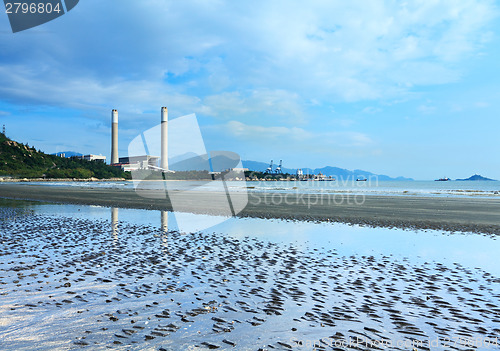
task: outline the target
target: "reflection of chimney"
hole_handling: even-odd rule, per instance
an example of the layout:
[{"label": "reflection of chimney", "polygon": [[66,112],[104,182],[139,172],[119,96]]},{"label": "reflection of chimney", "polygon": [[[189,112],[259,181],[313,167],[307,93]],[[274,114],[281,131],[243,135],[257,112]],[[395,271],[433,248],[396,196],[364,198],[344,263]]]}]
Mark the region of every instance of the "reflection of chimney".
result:
[{"label": "reflection of chimney", "polygon": [[161,229],[164,233],[168,232],[168,211],[161,211]]},{"label": "reflection of chimney", "polygon": [[111,155],[111,159],[110,163],[112,164],[116,164],[119,162],[118,151],[118,112],[115,108],[112,111],[112,136]]},{"label": "reflection of chimney", "polygon": [[167,107],[162,107],[161,110],[161,162],[160,167],[164,170],[168,170],[168,112]]},{"label": "reflection of chimney", "polygon": [[113,207],[111,210],[111,215],[112,233],[115,240],[119,237],[117,237],[118,231],[118,208]]},{"label": "reflection of chimney", "polygon": [[163,252],[168,254],[168,211],[160,211],[161,213],[161,230],[163,233],[161,237],[162,239]]}]

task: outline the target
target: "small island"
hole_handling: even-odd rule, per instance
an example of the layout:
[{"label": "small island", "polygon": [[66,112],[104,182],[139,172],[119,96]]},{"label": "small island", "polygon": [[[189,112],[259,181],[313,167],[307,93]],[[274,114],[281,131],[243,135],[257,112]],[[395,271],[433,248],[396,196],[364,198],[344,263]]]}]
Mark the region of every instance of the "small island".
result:
[{"label": "small island", "polygon": [[474,175],[468,178],[464,179],[455,179],[458,181],[497,181],[494,179],[487,178],[477,174],[474,174]]}]

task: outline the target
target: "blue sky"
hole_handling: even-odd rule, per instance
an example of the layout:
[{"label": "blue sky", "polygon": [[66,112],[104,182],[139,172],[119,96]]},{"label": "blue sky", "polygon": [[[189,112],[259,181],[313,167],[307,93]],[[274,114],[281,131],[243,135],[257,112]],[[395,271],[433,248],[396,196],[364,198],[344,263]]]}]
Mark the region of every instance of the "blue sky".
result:
[{"label": "blue sky", "polygon": [[85,0],[66,15],[36,28],[12,34],[6,14],[0,17],[0,124],[5,124],[8,136],[50,153],[71,150],[110,156],[110,110],[117,107],[120,115],[120,155],[126,155],[128,143],[141,132],[160,123],[160,106],[168,106],[171,119],[192,113],[197,115],[208,150],[238,151],[242,158],[266,162],[282,159],[286,167],[320,167],[328,165],[418,179],[432,179],[444,176],[462,178],[477,173],[500,180],[500,41],[499,2],[486,0],[364,1],[245,1]]}]

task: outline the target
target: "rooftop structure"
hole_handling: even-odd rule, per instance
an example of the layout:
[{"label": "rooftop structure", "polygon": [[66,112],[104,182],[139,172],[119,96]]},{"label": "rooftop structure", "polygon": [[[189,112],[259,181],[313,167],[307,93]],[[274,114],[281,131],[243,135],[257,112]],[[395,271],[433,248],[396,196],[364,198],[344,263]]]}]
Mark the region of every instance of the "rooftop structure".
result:
[{"label": "rooftop structure", "polygon": [[125,171],[129,171],[143,169],[153,169],[158,170],[158,164],[160,157],[156,156],[146,155],[140,155],[142,156],[120,157],[118,165]]},{"label": "rooftop structure", "polygon": [[[77,156],[78,159],[83,159],[89,161],[99,161],[106,162],[106,156],[89,154],[90,155],[87,155]],[[64,157],[65,154],[61,154],[61,157]]]}]

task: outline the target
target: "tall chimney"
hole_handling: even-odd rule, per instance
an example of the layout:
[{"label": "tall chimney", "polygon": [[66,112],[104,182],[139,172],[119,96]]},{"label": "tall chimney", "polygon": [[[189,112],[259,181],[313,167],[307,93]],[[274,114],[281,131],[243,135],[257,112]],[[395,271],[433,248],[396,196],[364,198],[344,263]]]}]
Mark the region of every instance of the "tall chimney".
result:
[{"label": "tall chimney", "polygon": [[161,163],[160,167],[164,170],[168,170],[168,112],[167,107],[162,107],[161,110]]},{"label": "tall chimney", "polygon": [[111,159],[110,163],[112,164],[116,164],[119,162],[118,151],[118,112],[115,108],[112,111],[112,136],[111,155]]}]

